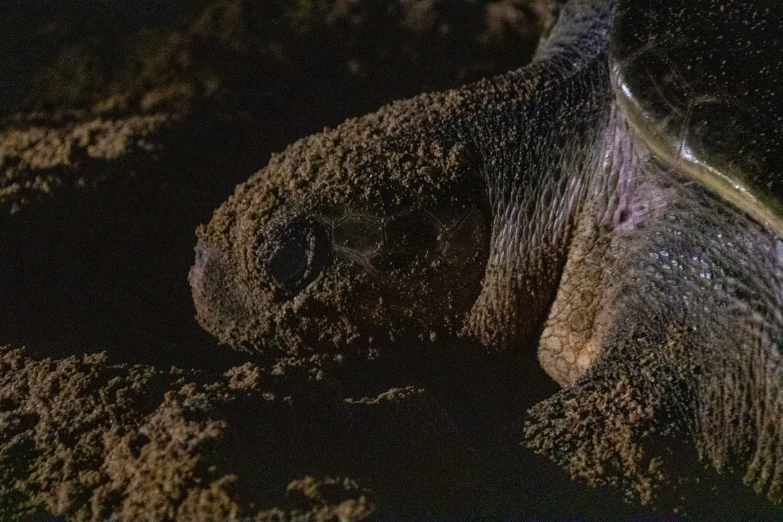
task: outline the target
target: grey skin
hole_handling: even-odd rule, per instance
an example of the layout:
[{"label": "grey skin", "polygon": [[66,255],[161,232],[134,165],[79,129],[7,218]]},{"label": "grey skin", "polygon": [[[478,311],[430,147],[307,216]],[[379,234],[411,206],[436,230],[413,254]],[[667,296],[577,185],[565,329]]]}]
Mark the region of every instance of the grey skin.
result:
[{"label": "grey skin", "polygon": [[519,438],[589,484],[617,483],[644,503],[677,484],[672,471],[679,464],[671,442],[683,443],[717,471],[733,471],[758,493],[777,503],[783,501],[783,246],[780,242],[783,114],[783,9],[778,2],[701,0],[688,2],[625,1],[570,2],[531,66],[455,90],[418,96],[296,142],[241,186],[198,233],[197,257],[190,276],[199,322],[223,342],[248,350],[302,354],[314,351],[366,357],[459,343],[502,356],[537,342],[540,366],[564,388],[529,411]]}]

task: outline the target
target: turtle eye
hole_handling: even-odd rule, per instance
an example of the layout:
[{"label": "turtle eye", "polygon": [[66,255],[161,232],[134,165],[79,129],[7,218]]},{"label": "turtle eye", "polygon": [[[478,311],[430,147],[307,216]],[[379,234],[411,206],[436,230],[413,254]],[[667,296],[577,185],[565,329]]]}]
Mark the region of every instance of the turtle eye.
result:
[{"label": "turtle eye", "polygon": [[294,293],[303,289],[318,276],[328,263],[330,249],[330,241],[328,232],[322,224],[314,220],[306,218],[297,218],[276,230],[271,236],[267,246],[272,255],[265,255],[266,261],[266,271],[275,285],[280,289],[288,293]]},{"label": "turtle eye", "polygon": [[291,288],[297,286],[297,283],[303,279],[307,270],[311,255],[307,238],[300,235],[296,235],[278,248],[270,260],[268,270],[271,276],[277,284],[285,288]]}]

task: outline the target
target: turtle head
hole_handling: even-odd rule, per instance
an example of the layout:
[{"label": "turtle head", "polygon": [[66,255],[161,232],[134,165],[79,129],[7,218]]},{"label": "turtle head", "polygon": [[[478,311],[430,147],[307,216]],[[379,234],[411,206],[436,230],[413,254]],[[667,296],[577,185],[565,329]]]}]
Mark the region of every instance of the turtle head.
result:
[{"label": "turtle head", "polygon": [[419,120],[428,116],[415,105],[434,106],[428,95],[396,104],[297,142],[271,160],[267,166],[237,188],[232,197],[216,211],[210,223],[197,231],[196,260],[189,277],[200,324],[223,342],[236,347],[278,347],[290,352],[306,347],[320,351],[356,352],[371,356],[392,343],[399,345],[406,337],[441,338],[444,332],[458,332],[480,288],[489,244],[489,224],[484,186],[475,172],[471,155],[462,144],[440,137]]}]

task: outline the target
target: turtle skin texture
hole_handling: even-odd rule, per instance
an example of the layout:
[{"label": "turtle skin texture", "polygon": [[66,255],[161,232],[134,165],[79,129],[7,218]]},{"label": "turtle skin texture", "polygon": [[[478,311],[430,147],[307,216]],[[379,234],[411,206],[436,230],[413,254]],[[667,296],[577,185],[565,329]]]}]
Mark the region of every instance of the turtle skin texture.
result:
[{"label": "turtle skin texture", "polygon": [[[421,95],[296,142],[241,186],[198,233],[197,259],[190,275],[199,322],[223,342],[251,352],[332,353],[363,359],[403,357],[439,349],[471,350],[501,359],[537,345],[539,364],[563,389],[529,409],[518,427],[518,440],[553,459],[571,475],[592,484],[614,484],[642,503],[677,497],[680,486],[694,480],[695,470],[704,464],[775,503],[783,502],[783,375],[780,348],[783,341],[783,246],[775,229],[762,215],[697,175],[678,155],[684,148],[655,148],[655,122],[666,118],[658,112],[646,128],[629,110],[611,67],[630,67],[618,49],[611,50],[613,20],[628,16],[633,3],[573,1],[564,6],[558,23],[531,66],[455,90]],[[409,225],[423,232],[439,214],[452,224],[473,215],[459,244],[458,257],[442,257],[439,239],[446,228],[433,230],[420,252],[388,265],[375,265],[342,250],[332,220],[369,219],[385,222],[410,209],[423,213]],[[764,120],[774,131],[761,149],[750,147],[755,191],[766,180],[778,180],[780,118]],[[732,7],[740,23],[763,19],[774,28],[783,24],[780,7],[765,3],[704,1],[695,5],[712,16]],[[738,144],[724,150],[726,130],[709,142],[710,120],[699,135],[697,160],[723,172]],[[726,36],[760,50],[752,31],[740,28]],[[742,103],[762,115],[771,98],[743,96]],[[406,250],[387,243],[381,226],[377,248],[392,256]],[[642,8],[670,12],[670,4],[646,2]],[[676,58],[674,51],[663,46],[657,53]],[[685,15],[678,23],[696,23]],[[741,170],[744,156],[732,164]]]}]

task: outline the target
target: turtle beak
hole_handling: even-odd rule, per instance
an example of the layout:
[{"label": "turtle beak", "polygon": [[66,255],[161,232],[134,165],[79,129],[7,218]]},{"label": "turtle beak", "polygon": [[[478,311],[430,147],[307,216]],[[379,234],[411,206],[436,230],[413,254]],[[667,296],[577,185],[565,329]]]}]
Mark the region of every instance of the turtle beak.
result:
[{"label": "turtle beak", "polygon": [[210,270],[210,266],[214,264],[216,257],[213,249],[201,240],[199,240],[195,249],[195,262],[189,273],[188,278],[190,284],[194,295],[194,299],[199,303],[203,302],[206,296],[211,293],[207,290],[210,286],[209,274]]},{"label": "turtle beak", "polygon": [[196,310],[196,318],[203,328],[224,341],[224,337],[229,331],[233,330],[238,321],[243,321],[250,318],[249,308],[242,298],[242,293],[237,291],[236,284],[231,268],[231,264],[225,253],[218,247],[200,238],[195,248],[195,260],[188,277]]}]

